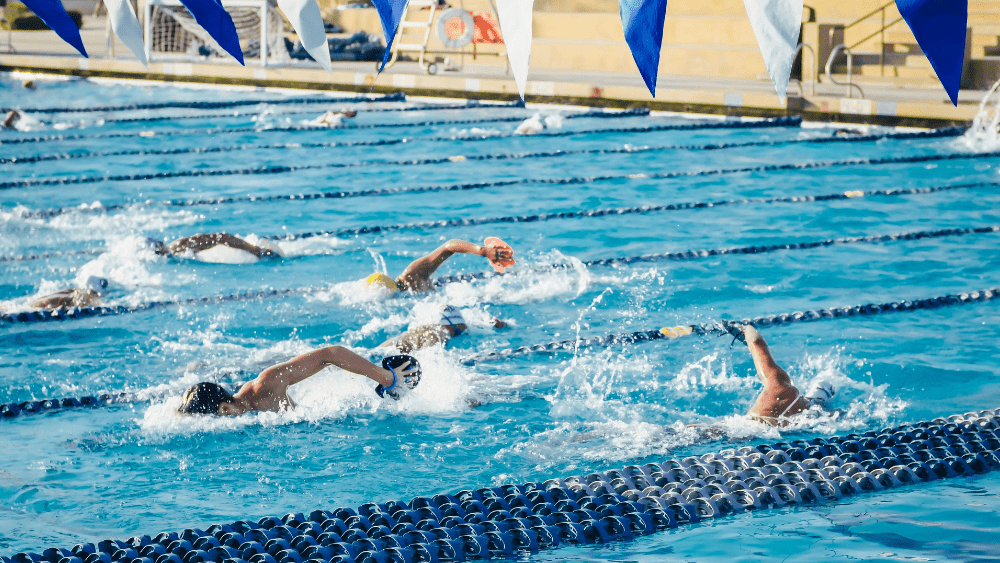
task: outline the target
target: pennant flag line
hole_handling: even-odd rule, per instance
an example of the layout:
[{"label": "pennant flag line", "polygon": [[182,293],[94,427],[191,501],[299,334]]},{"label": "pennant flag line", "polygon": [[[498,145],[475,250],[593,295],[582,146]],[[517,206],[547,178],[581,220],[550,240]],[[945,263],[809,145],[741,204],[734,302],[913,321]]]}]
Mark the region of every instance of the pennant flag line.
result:
[{"label": "pennant flag line", "polygon": [[76,22],[72,19],[58,0],[19,0],[24,4],[63,40],[72,46],[84,57],[88,57],[81,38]]},{"label": "pennant flag line", "polygon": [[744,0],[746,10],[763,56],[767,70],[782,103],[786,102],[789,77],[800,35],[803,7],[803,0]]},{"label": "pennant flag line", "polygon": [[397,32],[402,16],[407,4],[407,0],[372,0],[379,15],[385,38],[386,47],[379,73],[383,70],[389,59],[391,54],[391,48]]},{"label": "pennant flag line", "polygon": [[145,54],[141,27],[129,0],[103,0],[108,13],[114,33],[142,64],[149,69]]},{"label": "pennant flag line", "polygon": [[532,29],[532,22],[533,0],[497,0],[497,11],[503,40],[507,50],[507,56],[522,102],[524,98],[533,38]]},{"label": "pennant flag line", "polygon": [[292,25],[298,35],[303,47],[328,73],[332,74],[331,59],[323,21],[317,0],[277,0],[278,6]]},{"label": "pennant flag line", "polygon": [[928,59],[953,104],[957,106],[957,99],[963,70],[968,20],[968,0],[896,0],[896,5],[900,13],[910,28],[920,47]]},{"label": "pennant flag line", "polygon": [[236,59],[241,65],[245,65],[243,56],[235,26],[230,15],[224,8],[219,0],[179,0],[192,15],[196,21],[219,45],[223,49]]},{"label": "pennant flag line", "polygon": [[655,98],[655,91],[662,40],[667,0],[620,0],[620,14],[625,38],[640,73],[651,95]]}]

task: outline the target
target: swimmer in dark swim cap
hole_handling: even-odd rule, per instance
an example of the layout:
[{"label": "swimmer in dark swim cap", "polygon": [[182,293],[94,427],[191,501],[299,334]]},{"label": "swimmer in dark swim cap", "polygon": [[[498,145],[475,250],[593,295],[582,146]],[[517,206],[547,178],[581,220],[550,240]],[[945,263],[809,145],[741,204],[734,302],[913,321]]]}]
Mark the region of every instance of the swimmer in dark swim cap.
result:
[{"label": "swimmer in dark swim cap", "polygon": [[270,257],[281,257],[281,251],[273,243],[262,241],[265,246],[257,246],[249,243],[244,240],[226,233],[210,233],[206,234],[199,234],[180,238],[168,244],[154,238],[147,238],[146,243],[157,255],[177,255],[189,252],[194,254],[211,249],[218,246],[222,246],[247,252],[259,258]]},{"label": "swimmer in dark swim cap", "polygon": [[65,289],[49,295],[44,296],[33,301],[28,304],[32,308],[52,310],[63,309],[69,309],[94,306],[100,303],[100,298],[107,290],[109,284],[108,279],[92,276],[87,279],[82,288],[73,288]]},{"label": "swimmer in dark swim cap", "polygon": [[496,271],[503,272],[505,267],[514,266],[514,252],[511,247],[498,238],[491,237],[484,240],[484,246],[458,239],[450,240],[429,254],[414,261],[395,279],[381,273],[373,274],[366,279],[367,286],[382,287],[392,291],[401,290],[415,292],[426,292],[434,288],[430,277],[447,259],[456,254],[475,254],[486,258]]},{"label": "swimmer in dark swim cap", "polygon": [[[387,340],[381,346],[392,346],[404,353],[425,348],[439,344],[445,345],[449,340],[460,335],[466,331],[468,327],[464,318],[461,313],[456,307],[449,305],[443,305],[440,318],[438,324],[424,325],[413,328],[392,339]],[[507,323],[498,318],[493,318],[493,327],[498,329],[507,327]]]},{"label": "swimmer in dark swim cap", "polygon": [[411,389],[419,383],[420,369],[414,358],[387,357],[381,368],[342,346],[331,346],[309,352],[285,362],[265,369],[254,379],[244,384],[235,394],[231,394],[218,384],[203,382],[191,387],[184,395],[177,411],[183,414],[207,414],[233,416],[255,411],[277,411],[295,409],[295,404],[287,393],[289,387],[306,379],[331,365],[349,372],[363,375],[378,383],[376,391],[380,396],[407,388]]},{"label": "swimmer in dark swim cap", "polygon": [[739,325],[732,323],[725,323],[724,328],[742,342],[748,346],[758,375],[764,384],[764,388],[748,413],[749,418],[774,426],[783,426],[789,423],[788,418],[804,412],[814,405],[825,407],[827,402],[837,393],[831,384],[821,381],[813,384],[807,393],[803,394],[792,384],[787,372],[776,363],[764,339],[755,328],[749,325]]}]

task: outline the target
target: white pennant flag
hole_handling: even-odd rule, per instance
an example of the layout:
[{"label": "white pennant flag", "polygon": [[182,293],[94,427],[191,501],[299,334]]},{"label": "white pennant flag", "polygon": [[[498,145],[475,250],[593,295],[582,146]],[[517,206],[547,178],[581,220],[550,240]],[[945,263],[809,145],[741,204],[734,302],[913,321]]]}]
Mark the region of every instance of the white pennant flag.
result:
[{"label": "white pennant flag", "polygon": [[296,31],[304,49],[328,72],[332,74],[331,60],[324,26],[317,0],[277,0],[278,6],[288,19]]},{"label": "white pennant flag", "polygon": [[507,55],[521,99],[523,100],[528,72],[532,41],[532,18],[533,0],[497,0],[497,8],[502,37],[507,50]]},{"label": "white pennant flag", "polygon": [[803,0],[744,0],[745,6],[767,68],[768,73],[782,102],[786,100],[788,82],[800,33],[803,7]]},{"label": "white pennant flag", "polygon": [[149,69],[145,54],[142,31],[136,15],[129,0],[103,0],[108,13],[114,33],[142,64]]}]

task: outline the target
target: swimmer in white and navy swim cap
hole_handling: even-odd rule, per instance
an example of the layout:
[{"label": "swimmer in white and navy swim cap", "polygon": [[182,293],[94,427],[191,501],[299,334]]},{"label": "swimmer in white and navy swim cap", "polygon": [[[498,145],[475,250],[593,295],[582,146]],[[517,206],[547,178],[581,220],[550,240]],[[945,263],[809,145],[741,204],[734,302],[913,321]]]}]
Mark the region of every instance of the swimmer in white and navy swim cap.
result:
[{"label": "swimmer in white and navy swim cap", "polygon": [[90,276],[85,280],[83,287],[65,289],[36,299],[27,304],[32,308],[52,310],[65,309],[71,309],[96,306],[100,304],[101,298],[107,291],[109,284],[107,279],[96,276]]},{"label": "swimmer in white and navy swim cap", "polygon": [[[441,309],[439,319],[437,324],[422,325],[411,329],[394,338],[388,340],[379,346],[384,347],[394,347],[402,352],[407,353],[439,344],[446,345],[451,339],[461,335],[468,329],[467,323],[459,309],[451,305],[443,305]],[[492,322],[493,327],[498,329],[507,327],[507,322],[495,317]]]},{"label": "swimmer in white and navy swim cap", "polygon": [[788,373],[777,364],[763,338],[753,326],[724,322],[722,328],[747,345],[753,358],[757,373],[765,386],[748,413],[749,417],[773,426],[783,426],[789,424],[789,418],[804,412],[814,406],[825,408],[836,393],[834,387],[827,382],[821,381],[815,382],[804,396],[792,383]]}]

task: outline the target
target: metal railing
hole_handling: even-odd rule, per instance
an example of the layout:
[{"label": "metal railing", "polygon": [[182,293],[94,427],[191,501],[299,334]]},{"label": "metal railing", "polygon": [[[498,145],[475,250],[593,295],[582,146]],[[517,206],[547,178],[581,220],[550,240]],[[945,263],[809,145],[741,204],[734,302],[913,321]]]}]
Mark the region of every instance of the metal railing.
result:
[{"label": "metal railing", "polygon": [[[832,51],[827,61],[825,68],[825,74],[828,80],[834,84],[847,86],[847,94],[848,98],[853,98],[853,88],[857,88],[862,99],[864,99],[864,94],[860,86],[854,83],[852,79],[853,63],[853,54],[847,46],[843,44],[838,44]],[[843,82],[837,81],[832,75],[832,70],[833,62],[837,56],[843,50],[847,58],[847,81]]]},{"label": "metal railing", "polygon": [[[810,68],[809,79],[811,96],[816,94],[816,84],[817,78],[816,74],[817,66],[817,56],[815,51],[812,46],[804,43],[798,43],[795,53],[792,58],[793,62],[797,58],[800,52],[803,52],[803,56],[802,63],[803,67],[802,76],[805,77],[805,55],[804,51],[808,50],[811,54],[811,60],[812,64]],[[804,94],[802,86],[803,79],[798,81],[800,96]]]},{"label": "metal railing", "polygon": [[875,36],[879,36],[879,55],[880,75],[885,76],[885,52],[886,48],[885,35],[886,30],[904,20],[901,16],[886,24],[886,12],[888,8],[895,6],[895,0],[888,2],[847,25],[843,28],[846,35],[847,30],[868,20],[877,14],[881,16],[881,24],[879,29],[861,39],[846,47],[847,50],[852,50]]}]

